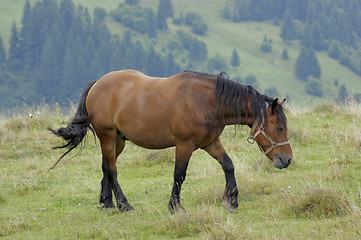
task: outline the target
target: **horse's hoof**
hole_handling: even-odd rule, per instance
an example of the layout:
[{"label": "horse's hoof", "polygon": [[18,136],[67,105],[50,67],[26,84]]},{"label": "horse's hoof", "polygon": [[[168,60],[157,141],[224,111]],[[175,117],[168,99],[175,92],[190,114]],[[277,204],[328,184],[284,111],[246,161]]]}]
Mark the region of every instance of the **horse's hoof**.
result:
[{"label": "horse's hoof", "polygon": [[128,203],[120,203],[119,205],[118,203],[118,208],[120,212],[132,211],[134,210],[133,206],[132,206]]},{"label": "horse's hoof", "polygon": [[235,207],[235,205],[233,205],[226,200],[225,199],[222,203],[222,207],[223,207],[229,211],[230,212],[235,212],[237,211],[238,203]]},{"label": "horse's hoof", "polygon": [[114,209],[115,207],[114,203],[112,202],[110,203],[106,203],[100,204],[101,209]]},{"label": "horse's hoof", "polygon": [[104,210],[114,210],[115,208],[114,204],[113,206],[106,206],[104,205],[99,207],[101,208],[99,209]]},{"label": "horse's hoof", "polygon": [[171,214],[175,214],[177,212],[186,212],[184,208],[181,203],[173,200],[170,200],[169,205],[168,203],[168,208]]}]

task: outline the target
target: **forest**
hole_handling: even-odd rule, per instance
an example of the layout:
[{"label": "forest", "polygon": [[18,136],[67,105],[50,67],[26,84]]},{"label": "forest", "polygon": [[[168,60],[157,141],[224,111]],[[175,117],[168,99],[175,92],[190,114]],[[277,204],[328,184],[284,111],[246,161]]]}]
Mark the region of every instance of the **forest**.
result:
[{"label": "forest", "polygon": [[329,51],[330,57],[340,61],[340,64],[345,65],[361,76],[360,46],[361,28],[361,2],[356,0],[344,1],[339,0],[317,1],[312,1],[302,0],[298,1],[286,0],[274,0],[246,1],[234,0],[231,8],[229,3],[225,5],[222,11],[222,16],[235,22],[244,21],[260,21],[273,20],[276,25],[280,24],[278,20],[282,20],[281,33],[282,39],[286,42],[294,40],[300,40],[302,46],[313,49],[317,51]]},{"label": "forest", "polygon": [[[8,105],[18,104],[24,101],[29,104],[40,101],[65,103],[75,93],[66,89],[81,89],[87,81],[95,79],[112,70],[118,70],[126,68],[133,68],[155,76],[167,76],[179,72],[181,68],[174,62],[171,52],[164,56],[152,49],[145,49],[140,42],[133,39],[130,31],[126,31],[122,39],[116,35],[112,35],[104,23],[105,11],[100,8],[95,9],[92,18],[88,10],[80,5],[77,8],[71,0],[64,0],[60,2],[50,0],[37,2],[33,7],[27,0],[23,14],[21,30],[13,24],[9,50],[6,58],[3,44],[1,44],[1,64],[0,85],[4,86],[1,91],[3,108]],[[9,91],[16,94],[8,95]]]},{"label": "forest", "polygon": [[[142,7],[139,0],[129,0],[119,3],[118,8],[109,11],[97,6],[91,14],[86,7],[74,4],[73,0],[43,0],[31,5],[29,1],[25,2],[20,26],[13,22],[8,49],[5,49],[3,40],[0,35],[0,110],[19,105],[43,102],[67,105],[88,81],[97,79],[104,74],[110,71],[130,68],[139,70],[149,75],[162,77],[167,76],[189,69],[213,72],[226,70],[240,65],[240,56],[234,48],[231,61],[226,60],[220,53],[209,57],[207,44],[200,39],[208,34],[208,26],[202,15],[196,12],[185,12],[178,15],[174,14],[173,6],[171,0],[160,0],[156,9]],[[345,1],[335,0],[322,1],[262,0],[257,1],[235,0],[227,0],[219,11],[219,15],[229,22],[260,21],[271,21],[273,25],[280,27],[280,36],[286,45],[281,58],[288,60],[287,46],[296,43],[302,46],[294,67],[294,76],[305,83],[305,92],[311,96],[322,97],[324,92],[319,81],[323,70],[318,63],[317,52],[327,52],[328,56],[361,76],[361,27],[361,2],[356,0]],[[159,49],[153,47],[154,43],[161,40],[159,36],[161,32],[167,32],[169,24],[185,27],[176,31],[176,35]],[[124,30],[121,35],[112,33],[104,20],[109,17],[123,26]],[[337,98],[343,101],[349,97],[346,87],[335,79],[334,85],[340,88]],[[252,75],[243,77],[233,76],[235,80],[258,86],[258,79]],[[260,48],[263,53],[272,52],[272,40],[265,36]],[[276,88],[266,88],[263,92],[272,96],[278,93]],[[359,101],[361,95],[356,91],[354,98]],[[183,53],[181,57],[176,56],[179,52]]]}]

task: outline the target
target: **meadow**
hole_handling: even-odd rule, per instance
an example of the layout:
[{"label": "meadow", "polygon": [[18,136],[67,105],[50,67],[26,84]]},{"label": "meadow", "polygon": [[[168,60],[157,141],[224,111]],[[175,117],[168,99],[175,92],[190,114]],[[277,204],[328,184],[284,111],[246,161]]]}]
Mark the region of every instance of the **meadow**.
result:
[{"label": "meadow", "polygon": [[196,151],[192,156],[182,191],[182,201],[186,211],[171,215],[167,208],[173,180],[173,148],[158,151],[142,149],[128,142],[118,162],[119,182],[130,203],[134,206],[135,211],[122,213],[117,210],[102,210],[97,207],[99,198],[101,174],[101,155],[98,141],[89,133],[82,150],[75,150],[58,164],[54,170],[48,170],[63,151],[50,149],[62,143],[45,128],[62,126],[68,122],[73,111],[63,112],[59,107],[46,105],[21,108],[0,116],[0,238],[5,239],[204,239],[361,239],[361,108],[353,104],[341,107],[328,104],[320,104],[311,107],[299,109],[287,105],[289,133],[294,159],[289,168],[281,170],[274,168],[268,159],[263,157],[256,146],[247,143],[249,127],[227,127],[222,136],[222,141],[235,166],[235,173],[239,191],[239,207],[237,212],[231,214],[221,206],[225,182],[223,171],[218,163],[201,150]]},{"label": "meadow", "polygon": [[[208,54],[209,59],[218,54],[223,57],[229,66],[221,71],[227,72],[232,79],[239,76],[244,80],[249,75],[255,76],[260,86],[258,90],[262,92],[266,89],[272,87],[276,88],[280,96],[285,97],[297,104],[303,101],[320,101],[318,97],[308,95],[305,90],[305,82],[298,79],[294,76],[294,66],[301,49],[299,41],[293,41],[289,44],[285,44],[280,37],[280,26],[274,26],[272,21],[258,22],[246,22],[234,23],[222,18],[220,12],[226,3],[221,0],[199,0],[196,5],[193,0],[172,0],[175,17],[191,12],[199,13],[207,23],[209,31],[206,35],[196,37],[207,44]],[[322,85],[324,95],[321,101],[335,101],[341,84],[345,84],[350,96],[361,93],[360,84],[361,77],[328,56],[327,51],[317,52],[317,57],[322,70],[321,79],[316,81]],[[8,48],[11,31],[12,21],[16,22],[18,29],[20,29],[23,9],[26,0],[0,0],[0,31],[5,47]],[[150,40],[133,31],[133,39],[141,40],[145,48],[153,47],[159,51],[164,53],[164,46],[176,38],[178,29],[191,33],[188,26],[172,24],[172,19],[168,19],[169,30],[163,31],[158,31],[158,39]],[[88,9],[91,14],[96,7],[104,8],[108,13],[117,8],[118,4],[125,1],[111,0],[103,2],[92,0],[72,0],[75,5],[80,4]],[[112,33],[121,37],[126,29],[123,25],[115,21],[107,15],[106,24]],[[272,53],[261,53],[260,46],[265,36],[272,41]],[[188,69],[188,64],[182,63],[188,56],[182,49],[172,53],[183,66],[182,70]],[[139,6],[152,8],[156,12],[160,0],[141,0]],[[241,64],[237,67],[230,67],[230,62],[233,49],[238,51]],[[204,62],[192,69],[204,72],[210,71],[207,67],[208,62]],[[289,60],[284,60],[281,56],[284,49],[288,50]],[[30,0],[31,5],[34,6],[38,0]],[[340,85],[334,84],[336,78]],[[213,73],[219,73],[218,69]]]}]

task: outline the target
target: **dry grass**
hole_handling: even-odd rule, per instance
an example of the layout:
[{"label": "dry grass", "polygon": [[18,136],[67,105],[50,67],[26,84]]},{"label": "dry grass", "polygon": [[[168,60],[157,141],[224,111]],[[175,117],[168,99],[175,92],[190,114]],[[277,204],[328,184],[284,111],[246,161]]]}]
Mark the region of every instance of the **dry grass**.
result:
[{"label": "dry grass", "polygon": [[239,207],[237,213],[230,213],[221,207],[223,193],[225,185],[224,175],[219,164],[200,149],[193,154],[182,191],[182,202],[188,212],[171,215],[167,209],[172,183],[174,148],[158,151],[144,150],[128,142],[118,162],[119,181],[135,211],[130,213],[121,213],[117,210],[103,211],[96,209],[102,174],[100,150],[90,138],[85,142],[85,148],[80,152],[75,151],[65,159],[52,171],[47,170],[63,151],[52,151],[51,147],[62,143],[45,129],[49,126],[57,127],[65,124],[70,118],[70,114],[63,114],[57,107],[41,106],[0,117],[0,166],[2,170],[0,177],[0,236],[5,239],[47,239],[51,238],[112,239],[116,238],[133,239],[323,239],[359,239],[361,235],[361,192],[360,107],[355,105],[343,107],[323,104],[313,109],[298,111],[291,108],[287,111],[290,137],[294,154],[294,161],[288,169],[282,170],[274,169],[268,159],[263,158],[257,147],[246,142],[250,129],[243,127],[235,132],[233,127],[226,128],[222,140],[229,155],[233,159],[239,191]]}]

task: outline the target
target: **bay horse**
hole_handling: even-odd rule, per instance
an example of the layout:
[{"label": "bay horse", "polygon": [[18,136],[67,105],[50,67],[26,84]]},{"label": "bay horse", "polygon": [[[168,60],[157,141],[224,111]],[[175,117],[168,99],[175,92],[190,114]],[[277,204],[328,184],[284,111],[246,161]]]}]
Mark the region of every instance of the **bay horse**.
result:
[{"label": "bay horse", "polygon": [[61,156],[51,169],[69,152],[81,143],[89,128],[99,137],[102,154],[102,168],[103,176],[101,183],[100,203],[103,208],[115,208],[112,197],[114,192],[117,207],[121,211],[133,210],[118,183],[116,161],[123,150],[128,140],[141,147],[149,149],[162,149],[175,146],[174,182],[168,207],[171,213],[180,210],[184,210],[180,200],[181,187],[186,175],[188,163],[193,152],[197,149],[202,149],[219,162],[224,172],[226,184],[223,199],[223,206],[230,211],[235,211],[238,206],[238,191],[234,173],[234,165],[224,149],[220,140],[220,136],[226,125],[232,125],[236,124],[247,125],[251,128],[250,142],[256,142],[267,157],[272,161],[274,166],[278,168],[287,168],[292,161],[292,150],[287,137],[287,121],[282,105],[284,101],[280,101],[261,94],[249,85],[244,85],[228,78],[225,73],[215,75],[190,71],[186,71],[167,78],[160,78],[150,77],[138,71],[132,70],[122,70],[108,73],[95,82],[89,83],[82,95],[77,110],[73,119],[66,127],[55,130],[49,129],[55,134],[63,138],[67,143],[57,148],[68,147],[68,151]]}]

